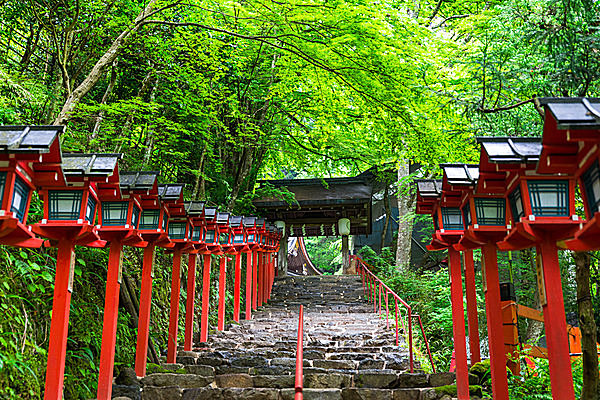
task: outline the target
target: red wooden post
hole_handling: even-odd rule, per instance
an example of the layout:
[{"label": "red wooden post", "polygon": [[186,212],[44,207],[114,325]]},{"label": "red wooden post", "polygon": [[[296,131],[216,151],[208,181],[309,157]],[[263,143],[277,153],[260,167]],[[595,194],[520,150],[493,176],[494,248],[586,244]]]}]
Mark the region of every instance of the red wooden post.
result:
[{"label": "red wooden post", "polygon": [[239,322],[240,307],[241,297],[240,290],[241,292],[241,264],[242,256],[239,251],[235,256],[235,264],[234,287],[234,297],[233,320]]},{"label": "red wooden post", "polygon": [[173,259],[172,279],[170,303],[169,332],[168,337],[167,356],[166,363],[176,363],[177,347],[178,321],[179,311],[180,284],[181,276],[181,250],[177,245],[174,250]]},{"label": "red wooden post", "polygon": [[218,315],[218,320],[217,331],[224,331],[225,309],[225,303],[226,281],[226,268],[227,256],[222,256],[220,260],[219,279],[219,292]]},{"label": "red wooden post", "polygon": [[210,290],[210,277],[211,257],[210,253],[204,255],[203,279],[202,292],[202,304],[201,327],[201,333],[200,342],[206,342],[208,338],[208,316],[209,312]]},{"label": "red wooden post", "polygon": [[257,287],[258,259],[258,252],[254,250],[253,255],[253,259],[252,268],[253,266],[252,275],[252,309],[256,311],[258,303],[257,294]]},{"label": "red wooden post", "polygon": [[575,399],[570,359],[568,338],[561,281],[560,269],[556,244],[553,240],[546,239],[537,246],[537,251],[541,256],[541,262],[538,266],[538,271],[543,279],[538,276],[538,281],[543,280],[540,290],[541,303],[543,308],[546,338],[548,351],[549,369],[553,399],[570,400]]},{"label": "red wooden post", "polygon": [[473,260],[473,250],[463,250],[463,255],[465,274],[465,286],[467,305],[468,328],[471,359],[471,365],[481,361],[480,350],[480,342],[478,321],[477,306],[474,265]]},{"label": "red wooden post", "polygon": [[120,281],[123,245],[121,242],[116,241],[110,244],[105,300],[103,323],[102,342],[100,357],[99,376],[97,391],[97,398],[100,400],[111,400],[113,375],[118,313]]},{"label": "red wooden post", "polygon": [[258,264],[258,273],[257,271],[258,287],[257,289],[258,293],[258,306],[261,307],[264,301],[264,271],[265,267],[264,262],[264,252],[260,251],[258,254],[259,261]]},{"label": "red wooden post", "polygon": [[382,291],[383,289],[382,284],[380,281],[378,286],[379,288],[379,312],[378,310],[380,317],[382,313]]},{"label": "red wooden post", "polygon": [[452,247],[448,247],[448,253],[450,272],[451,293],[453,328],[454,344],[456,355],[456,372],[457,392],[459,400],[465,400],[469,399],[468,368],[467,362],[466,343],[466,334],[464,320],[463,293],[462,286],[461,260],[459,252]]},{"label": "red wooden post", "polygon": [[143,377],[146,373],[147,354],[149,339],[149,329],[152,289],[152,283],[153,279],[152,272],[155,249],[155,245],[151,244],[144,249],[141,283],[140,303],[138,325],[136,349],[136,354],[135,369],[137,377]]},{"label": "red wooden post", "polygon": [[185,326],[184,343],[184,351],[191,351],[193,344],[193,331],[194,311],[196,276],[196,271],[197,255],[193,253],[189,255],[187,281],[187,291],[186,314]]},{"label": "red wooden post", "polygon": [[386,307],[386,328],[389,329],[389,308],[388,297],[389,293],[386,289],[385,297]]},{"label": "red wooden post", "polygon": [[252,304],[252,287],[253,265],[252,261],[253,257],[253,254],[250,250],[246,255],[246,288],[245,292],[246,298],[246,305],[245,320],[251,320]]},{"label": "red wooden post", "polygon": [[488,243],[482,247],[484,261],[486,310],[491,371],[493,398],[497,400],[508,400],[508,387],[506,365],[506,355],[504,349],[503,327],[500,292],[496,247],[495,244]]},{"label": "red wooden post", "polygon": [[70,305],[72,286],[72,281],[71,279],[74,260],[74,244],[69,240],[61,240],[58,244],[58,249],[52,315],[49,340],[48,359],[46,373],[45,391],[44,400],[61,400],[63,396],[64,373],[66,353]]}]

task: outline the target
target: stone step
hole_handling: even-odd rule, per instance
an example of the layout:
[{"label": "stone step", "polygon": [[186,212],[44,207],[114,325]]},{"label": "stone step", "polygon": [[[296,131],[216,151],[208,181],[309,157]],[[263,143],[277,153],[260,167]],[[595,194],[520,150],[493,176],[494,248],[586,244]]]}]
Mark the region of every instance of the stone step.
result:
[{"label": "stone step", "polygon": [[[277,389],[273,388],[216,388],[210,387],[186,389],[182,390],[176,387],[146,387],[142,393],[141,400],[231,400],[235,399],[256,400],[293,400],[296,391],[292,388]],[[431,388],[389,389],[363,389],[359,388],[329,389],[316,389],[304,388],[303,393],[304,400],[432,400],[445,398],[437,393]]]}]

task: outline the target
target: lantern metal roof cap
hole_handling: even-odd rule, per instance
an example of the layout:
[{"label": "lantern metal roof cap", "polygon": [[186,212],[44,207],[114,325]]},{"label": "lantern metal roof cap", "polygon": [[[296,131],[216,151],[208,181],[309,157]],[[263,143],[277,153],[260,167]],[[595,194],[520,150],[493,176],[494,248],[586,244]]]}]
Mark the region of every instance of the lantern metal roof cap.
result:
[{"label": "lantern metal roof cap", "polygon": [[42,125],[6,125],[0,127],[0,152],[5,153],[30,152],[39,153],[48,153],[52,145],[57,138],[59,134],[64,132],[64,126]]},{"label": "lantern metal roof cap", "polygon": [[253,216],[244,216],[243,219],[243,223],[246,228],[250,228],[255,227],[256,222],[257,218]]},{"label": "lantern metal roof cap", "polygon": [[266,220],[263,218],[257,218],[255,222],[256,226],[256,227],[260,229],[265,227]]},{"label": "lantern metal roof cap", "polygon": [[218,212],[216,218],[217,225],[218,224],[228,224],[229,222],[230,213],[226,212]]},{"label": "lantern metal roof cap", "polygon": [[158,185],[158,194],[161,201],[183,201],[183,191],[185,184],[181,183],[172,183],[170,184],[162,184]]},{"label": "lantern metal roof cap", "polygon": [[243,216],[230,216],[229,220],[229,224],[233,227],[239,227],[243,225]]},{"label": "lantern metal roof cap", "polygon": [[119,153],[91,153],[87,154],[83,153],[63,153],[62,158],[62,163],[61,167],[65,176],[70,177],[76,176],[93,177],[106,177],[110,176],[116,171],[118,164],[118,160],[123,159],[123,154]]},{"label": "lantern metal roof cap", "polygon": [[212,220],[216,219],[217,213],[217,208],[209,207],[211,208],[205,208],[204,211],[205,215],[205,219],[210,220]]},{"label": "lantern metal roof cap", "polygon": [[141,190],[148,191],[152,190],[157,184],[157,179],[160,173],[156,171],[125,171],[123,172],[119,172],[119,183],[121,190],[137,191]]},{"label": "lantern metal roof cap", "polygon": [[535,162],[539,161],[540,155],[542,150],[541,137],[478,137],[476,139],[486,153],[490,162],[497,163],[516,163]]},{"label": "lantern metal roof cap", "polygon": [[479,166],[476,164],[440,164],[440,166],[444,172],[444,176],[450,185],[475,185],[479,177]]},{"label": "lantern metal roof cap", "polygon": [[434,179],[420,179],[416,180],[418,194],[423,197],[437,198],[441,196],[442,190],[442,180]]},{"label": "lantern metal roof cap", "polygon": [[197,217],[202,216],[205,212],[205,206],[206,202],[204,201],[191,201],[186,204],[186,211],[190,217]]},{"label": "lantern metal roof cap", "polygon": [[547,97],[539,99],[540,104],[544,106],[547,110],[551,112],[557,123],[558,129],[600,129],[600,98],[571,97],[567,98]]}]

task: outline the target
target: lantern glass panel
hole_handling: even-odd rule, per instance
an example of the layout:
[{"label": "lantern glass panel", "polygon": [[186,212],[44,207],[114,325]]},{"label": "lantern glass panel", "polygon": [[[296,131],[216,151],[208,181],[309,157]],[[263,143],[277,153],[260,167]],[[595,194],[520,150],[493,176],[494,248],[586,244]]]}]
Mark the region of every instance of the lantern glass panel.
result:
[{"label": "lantern glass panel", "polygon": [[593,164],[582,176],[584,188],[586,194],[588,210],[591,218],[594,214],[599,211],[600,199],[600,168],[597,159]]},{"label": "lantern glass panel", "polygon": [[253,234],[249,234],[247,240],[248,243],[250,243],[254,244],[255,242],[255,235]]},{"label": "lantern glass panel", "polygon": [[564,180],[531,180],[527,181],[533,215],[538,216],[569,216],[569,192],[568,181]]},{"label": "lantern glass panel", "polygon": [[142,210],[141,215],[139,229],[143,230],[150,229],[154,230],[158,229],[159,225],[160,210]]},{"label": "lantern glass panel", "polygon": [[225,232],[219,234],[219,244],[224,245],[228,244],[229,242],[229,233]]},{"label": "lantern glass panel", "polygon": [[83,191],[60,191],[57,190],[48,192],[49,208],[49,220],[78,220],[80,216],[81,204],[83,195]]},{"label": "lantern glass panel", "polygon": [[463,218],[464,222],[464,228],[467,229],[469,225],[470,226],[472,222],[470,212],[470,205],[468,201],[467,203],[462,209]]},{"label": "lantern glass panel", "polygon": [[215,230],[207,230],[205,236],[205,243],[212,244],[216,243],[215,242]]},{"label": "lantern glass panel", "polygon": [[171,240],[172,239],[185,239],[186,235],[185,236],[186,230],[186,222],[171,222],[168,226],[168,234]]},{"label": "lantern glass panel", "polygon": [[0,199],[3,199],[6,183],[7,173],[5,172],[0,172]]},{"label": "lantern glass panel", "polygon": [[463,224],[461,210],[456,207],[442,207],[442,218],[443,228],[446,230],[460,230],[464,229]]},{"label": "lantern glass panel", "polygon": [[94,224],[94,222],[96,214],[96,209],[97,201],[90,195],[89,194],[86,210],[86,219],[90,224]]},{"label": "lantern glass panel", "polygon": [[480,225],[484,225],[503,226],[505,223],[505,200],[501,198],[474,198],[477,223]]},{"label": "lantern glass panel", "polygon": [[241,233],[236,233],[234,239],[234,244],[243,244],[244,242],[244,235]]},{"label": "lantern glass panel", "polygon": [[138,223],[140,218],[141,210],[139,207],[134,204],[133,206],[133,210],[131,220],[131,225],[135,228],[137,229]]},{"label": "lantern glass panel", "polygon": [[524,211],[520,187],[518,187],[509,194],[509,202],[511,210],[512,217],[515,223],[518,223],[524,215]]},{"label": "lantern glass panel", "polygon": [[195,226],[192,233],[192,241],[199,242],[201,241],[201,237],[200,236],[203,230],[201,226]]},{"label": "lantern glass panel", "polygon": [[16,176],[14,191],[11,206],[11,211],[15,213],[16,217],[22,222],[24,222],[25,213],[29,196],[30,190],[29,186],[18,176]]},{"label": "lantern glass panel", "polygon": [[102,202],[102,224],[105,226],[121,226],[127,224],[127,218],[129,202],[125,201],[111,201],[109,202]]}]

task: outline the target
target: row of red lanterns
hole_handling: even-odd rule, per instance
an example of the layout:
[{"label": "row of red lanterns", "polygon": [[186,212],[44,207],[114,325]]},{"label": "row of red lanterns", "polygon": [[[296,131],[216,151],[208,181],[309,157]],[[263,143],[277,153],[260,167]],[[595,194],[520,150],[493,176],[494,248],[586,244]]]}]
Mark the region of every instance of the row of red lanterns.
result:
[{"label": "row of red lanterns", "polygon": [[[234,320],[240,320],[241,253],[247,253],[246,290],[246,319],[250,318],[251,312],[268,299],[275,274],[275,254],[278,250],[282,234],[277,227],[260,218],[234,216],[205,206],[204,202],[183,200],[183,184],[157,185],[158,172],[120,172],[118,168],[119,154],[67,154],[60,151],[59,135],[64,129],[59,126],[2,126],[0,130],[0,190],[2,197],[0,212],[0,244],[22,247],[54,246],[58,248],[55,284],[45,389],[45,399],[62,399],[70,301],[73,284],[75,245],[94,247],[110,247],[97,399],[111,399],[123,246],[139,247],[144,249],[135,369],[138,376],[144,376],[146,371],[154,254],[157,246],[173,253],[171,300],[167,363],[176,362],[181,264],[182,254],[189,254],[185,336],[184,349],[191,350],[192,344],[196,261],[199,254],[204,256],[201,341],[207,341],[211,255],[220,256],[218,330],[224,329],[225,303],[225,279],[227,255],[235,256]],[[26,225],[32,194],[35,189],[44,201],[42,221],[31,226]]]},{"label": "row of red lanterns", "polygon": [[[503,340],[503,326],[497,260],[497,251],[519,250],[536,246],[538,258],[536,269],[540,300],[543,310],[553,399],[574,400],[574,392],[558,255],[558,249],[595,250],[600,248],[600,218],[598,212],[600,201],[600,99],[572,98],[543,98],[539,101],[546,111],[542,138],[484,137],[477,139],[481,149],[479,165],[442,164],[443,180],[421,180],[417,182],[418,190],[417,213],[432,215],[435,228],[430,250],[447,249],[450,269],[458,398],[469,399],[460,252],[463,252],[472,363],[479,361],[479,345],[474,288],[473,249],[482,248],[482,271],[486,305],[493,397],[497,400],[508,400],[507,363]],[[578,215],[575,204],[577,185],[583,198],[585,219]]]}]

